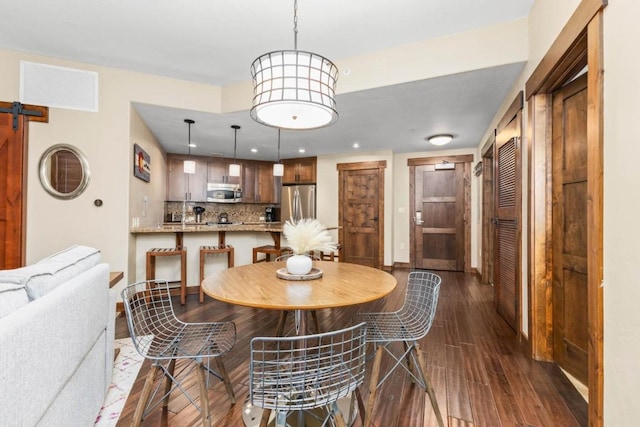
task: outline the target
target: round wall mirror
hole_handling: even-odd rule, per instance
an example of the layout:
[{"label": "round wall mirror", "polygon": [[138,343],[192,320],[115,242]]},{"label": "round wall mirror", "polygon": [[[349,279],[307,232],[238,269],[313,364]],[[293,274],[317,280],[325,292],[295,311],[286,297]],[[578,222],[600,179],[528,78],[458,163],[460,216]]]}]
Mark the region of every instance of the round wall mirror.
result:
[{"label": "round wall mirror", "polygon": [[62,199],[71,199],[80,195],[87,188],[90,178],[90,170],[88,161],[82,152],[75,147],[65,144],[58,144],[51,147],[44,152],[40,160],[39,169],[39,174],[41,183],[46,191],[54,197]]}]

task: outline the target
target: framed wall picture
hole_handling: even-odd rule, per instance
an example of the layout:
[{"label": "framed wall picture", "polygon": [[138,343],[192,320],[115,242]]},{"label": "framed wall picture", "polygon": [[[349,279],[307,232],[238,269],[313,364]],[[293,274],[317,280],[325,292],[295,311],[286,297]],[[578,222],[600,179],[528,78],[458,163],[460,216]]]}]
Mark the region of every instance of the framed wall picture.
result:
[{"label": "framed wall picture", "polygon": [[150,157],[148,153],[141,148],[138,144],[134,144],[134,149],[133,170],[134,176],[146,182],[150,182]]}]

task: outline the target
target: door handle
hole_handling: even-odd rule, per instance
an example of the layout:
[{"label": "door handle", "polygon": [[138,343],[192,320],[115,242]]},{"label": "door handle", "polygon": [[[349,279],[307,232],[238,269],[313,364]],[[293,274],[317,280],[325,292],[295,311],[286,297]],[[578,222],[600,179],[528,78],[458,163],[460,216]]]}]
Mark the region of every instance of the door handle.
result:
[{"label": "door handle", "polygon": [[414,219],[416,225],[421,225],[425,222],[422,219],[422,212],[420,211],[416,211],[416,214],[413,219]]}]

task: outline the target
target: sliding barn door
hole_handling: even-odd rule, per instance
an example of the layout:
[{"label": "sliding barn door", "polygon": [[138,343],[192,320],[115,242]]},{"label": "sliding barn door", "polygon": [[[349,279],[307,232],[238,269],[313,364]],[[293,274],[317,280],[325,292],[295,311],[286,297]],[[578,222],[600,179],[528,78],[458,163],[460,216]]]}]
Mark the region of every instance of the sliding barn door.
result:
[{"label": "sliding barn door", "polygon": [[44,122],[48,121],[48,111],[47,107],[20,104],[16,102],[0,102],[0,269],[10,269],[23,266],[25,262],[26,222],[26,201],[28,126],[29,120]]}]

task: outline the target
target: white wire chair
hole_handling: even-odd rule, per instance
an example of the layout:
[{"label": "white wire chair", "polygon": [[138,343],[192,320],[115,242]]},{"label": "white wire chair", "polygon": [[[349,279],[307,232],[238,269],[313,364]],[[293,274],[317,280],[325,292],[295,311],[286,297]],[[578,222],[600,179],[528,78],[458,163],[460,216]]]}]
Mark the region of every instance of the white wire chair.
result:
[{"label": "white wire chair", "polygon": [[[357,313],[355,319],[359,322],[364,321],[367,325],[367,333],[366,340],[377,348],[370,381],[370,392],[367,404],[364,426],[367,427],[370,423],[377,390],[396,368],[403,367],[410,375],[428,394],[439,425],[444,425],[434,391],[426,371],[426,366],[417,341],[427,335],[434,319],[439,295],[441,280],[440,276],[430,272],[422,271],[413,271],[409,273],[405,300],[402,308],[394,312]],[[378,382],[383,350],[395,360],[394,364],[382,379]],[[390,347],[393,342],[402,342],[404,351],[399,356],[394,353]],[[402,362],[406,360],[406,367]]]},{"label": "white wire chair", "polygon": [[[208,374],[212,374],[223,381],[232,404],[235,404],[235,396],[220,356],[226,353],[234,346],[236,337],[235,323],[229,322],[184,323],[175,316],[171,299],[169,286],[166,281],[152,280],[135,283],[128,286],[122,292],[128,327],[134,345],[139,354],[152,361],[153,365],[148,374],[135,411],[132,426],[139,426],[144,418],[161,403],[164,410],[168,405],[170,395],[175,389],[179,389],[201,414],[203,426],[211,426],[207,388],[209,378]],[[181,383],[185,380],[194,369],[198,379],[200,398],[199,406]],[[155,381],[160,373],[166,378],[165,387],[161,390],[163,381]],[[212,358],[216,361],[218,372],[211,369],[209,365]],[[181,360],[179,364],[178,372],[174,372],[177,360]],[[202,362],[206,358],[206,367]]]},{"label": "white wire chair", "polygon": [[[345,426],[344,418],[337,404],[338,399],[351,396],[349,415],[355,414],[356,398],[359,407],[363,408],[362,400],[358,388],[364,380],[366,357],[365,324],[361,323],[351,327],[326,333],[294,337],[256,337],[251,340],[250,381],[250,400],[252,405],[265,409],[260,426],[266,426],[272,410],[276,412],[275,423],[277,427],[287,426],[287,417],[297,410],[298,415],[313,417],[319,426],[332,425]],[[321,407],[323,411],[313,410]]]}]

